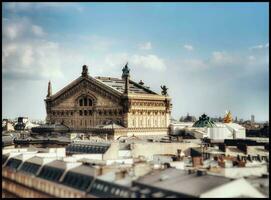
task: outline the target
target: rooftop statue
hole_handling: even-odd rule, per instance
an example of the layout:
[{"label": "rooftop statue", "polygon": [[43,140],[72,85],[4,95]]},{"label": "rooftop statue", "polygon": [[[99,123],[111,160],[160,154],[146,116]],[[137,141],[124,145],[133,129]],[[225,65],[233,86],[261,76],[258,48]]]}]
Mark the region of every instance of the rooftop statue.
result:
[{"label": "rooftop statue", "polygon": [[163,95],[167,96],[169,94],[167,92],[168,88],[164,85],[162,86],[160,86],[162,90],[161,93]]},{"label": "rooftop statue", "polygon": [[230,123],[234,120],[232,120],[232,116],[230,111],[226,111],[226,116],[224,118],[223,122],[226,123]]},{"label": "rooftop statue", "polygon": [[83,65],[82,70],[82,76],[87,76],[88,74],[88,69],[87,65]]},{"label": "rooftop statue", "polygon": [[139,83],[140,85],[144,85],[144,83],[141,79]]},{"label": "rooftop statue", "polygon": [[125,66],[122,70],[123,73],[122,76],[129,76],[130,69],[128,67],[128,61]]}]

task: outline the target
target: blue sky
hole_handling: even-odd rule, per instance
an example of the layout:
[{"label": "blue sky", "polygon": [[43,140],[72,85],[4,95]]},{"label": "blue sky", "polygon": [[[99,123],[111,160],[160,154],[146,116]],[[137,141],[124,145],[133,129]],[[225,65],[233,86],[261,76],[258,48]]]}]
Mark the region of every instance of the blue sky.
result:
[{"label": "blue sky", "polygon": [[[65,3],[4,3],[3,10],[3,44],[2,48],[3,78],[3,117],[15,117],[19,115],[24,115],[37,119],[45,118],[45,108],[43,99],[45,99],[48,79],[52,81],[53,93],[57,91],[80,75],[82,65],[87,63],[91,75],[111,76],[120,77],[122,66],[128,61],[130,65],[132,78],[136,81],[142,80],[156,91],[160,93],[160,85],[164,84],[168,86],[173,103],[172,117],[177,118],[188,113],[198,117],[204,112],[213,117],[225,115],[225,110],[230,110],[237,118],[249,119],[251,114],[255,114],[256,120],[269,120],[268,114],[269,106],[269,16],[268,3]],[[21,103],[17,103],[19,95]]]}]

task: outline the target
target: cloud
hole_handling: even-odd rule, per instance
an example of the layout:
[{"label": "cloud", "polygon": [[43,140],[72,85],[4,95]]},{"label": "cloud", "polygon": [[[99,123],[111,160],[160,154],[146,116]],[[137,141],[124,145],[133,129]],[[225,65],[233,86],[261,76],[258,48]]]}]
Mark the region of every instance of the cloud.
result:
[{"label": "cloud", "polygon": [[215,66],[222,66],[228,64],[230,64],[234,62],[234,58],[233,58],[234,56],[227,53],[228,52],[219,51],[216,51],[212,52],[212,55],[210,59],[209,58],[209,62],[208,64]]},{"label": "cloud", "polygon": [[127,61],[131,67],[138,70],[141,69],[147,69],[160,72],[165,70],[166,66],[165,61],[161,58],[154,54],[142,55],[137,54],[119,53],[115,53],[113,54],[109,54],[105,55],[104,62],[102,63],[95,63],[105,70],[112,70],[117,72],[115,73],[119,73],[119,69],[123,67]]},{"label": "cloud", "polygon": [[[235,71],[240,71],[239,75],[244,75],[262,71],[264,70],[268,70],[269,60],[269,56],[267,52],[263,52],[255,53],[255,55],[248,55],[244,52],[231,52],[231,53],[224,51],[215,51],[210,54],[209,58],[205,59],[197,58],[193,58],[189,59],[185,58],[180,59],[177,61],[178,65],[183,69],[181,70],[197,72],[203,73],[201,72],[209,72],[222,70],[234,73]],[[232,75],[236,76],[239,74],[234,74]]]},{"label": "cloud", "polygon": [[160,71],[164,71],[166,68],[166,66],[164,60],[160,58],[156,55],[152,54],[150,54],[145,56],[141,55],[132,55],[131,58],[131,63],[135,65],[136,66],[140,67],[147,68]]},{"label": "cloud", "polygon": [[60,49],[58,43],[52,42],[47,40],[42,36],[46,35],[42,27],[32,23],[26,17],[21,19],[12,19],[4,20],[3,27],[3,38],[2,55],[3,77],[12,79],[16,78],[29,79],[47,79],[51,77],[56,77],[58,78],[62,76],[61,69],[61,63],[59,55]]},{"label": "cloud", "polygon": [[45,34],[43,30],[40,26],[34,25],[32,25],[32,31],[34,35],[39,36],[44,36]]},{"label": "cloud", "polygon": [[187,44],[183,46],[186,50],[191,51],[194,49],[192,45],[189,45]]},{"label": "cloud", "polygon": [[256,49],[260,50],[259,49],[269,48],[269,42],[265,44],[261,44],[248,48],[251,50],[258,50]]},{"label": "cloud", "polygon": [[179,64],[180,66],[180,67],[188,69],[189,71],[192,70],[192,71],[197,70],[201,70],[208,69],[208,67],[207,63],[200,59],[182,59]]},{"label": "cloud", "polygon": [[118,42],[114,40],[114,39],[106,37],[99,35],[91,34],[93,35],[86,35],[78,36],[78,38],[82,39],[87,46],[88,46],[89,50],[90,50],[94,52],[99,51],[105,52],[103,51],[111,50],[112,46]]},{"label": "cloud", "polygon": [[249,56],[248,58],[250,61],[254,61],[256,59],[255,56],[251,56],[253,55]]},{"label": "cloud", "polygon": [[140,44],[139,47],[140,49],[144,50],[148,50],[152,49],[152,45],[151,42],[145,42],[147,43]]},{"label": "cloud", "polygon": [[84,10],[82,6],[80,4],[72,2],[64,2],[66,3],[60,2],[41,2],[37,3],[23,2],[5,2],[3,7],[12,12],[23,12],[32,10],[51,9],[59,9],[64,8],[73,9],[79,12],[81,12]]}]

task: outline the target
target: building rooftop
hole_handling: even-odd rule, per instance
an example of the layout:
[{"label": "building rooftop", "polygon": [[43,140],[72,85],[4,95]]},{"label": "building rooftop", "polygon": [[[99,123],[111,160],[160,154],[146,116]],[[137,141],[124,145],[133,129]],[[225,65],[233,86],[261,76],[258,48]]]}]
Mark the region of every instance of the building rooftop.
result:
[{"label": "building rooftop", "polygon": [[103,143],[84,143],[82,144],[78,143],[74,143],[69,145],[66,147],[66,152],[69,153],[81,153],[98,154],[103,154],[109,149],[110,145],[111,144]]},{"label": "building rooftop", "polygon": [[[97,76],[99,77],[94,77],[98,80],[110,87],[122,93],[124,93],[125,85],[125,83],[123,79],[114,78],[110,77],[103,77]],[[145,94],[158,94],[153,91],[149,89],[149,88],[139,84],[131,80],[129,80],[129,91],[130,93]]]},{"label": "building rooftop", "polygon": [[136,182],[143,184],[147,186],[150,186],[162,189],[184,194],[193,196],[198,198],[202,194],[214,188],[224,184],[230,182],[230,179],[222,177],[209,175],[202,175],[200,176],[196,174],[189,174],[183,170],[178,170],[173,168],[169,168],[164,170],[154,170],[149,174],[143,177],[139,178]]}]

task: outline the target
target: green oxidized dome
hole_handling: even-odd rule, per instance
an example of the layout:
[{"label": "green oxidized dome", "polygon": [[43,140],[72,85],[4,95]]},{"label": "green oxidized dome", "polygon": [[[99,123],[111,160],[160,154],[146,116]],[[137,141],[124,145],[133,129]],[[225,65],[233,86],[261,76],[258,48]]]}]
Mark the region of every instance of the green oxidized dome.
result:
[{"label": "green oxidized dome", "polygon": [[203,114],[200,118],[199,116],[199,120],[194,123],[193,126],[194,127],[216,127],[215,123],[205,114]]}]

